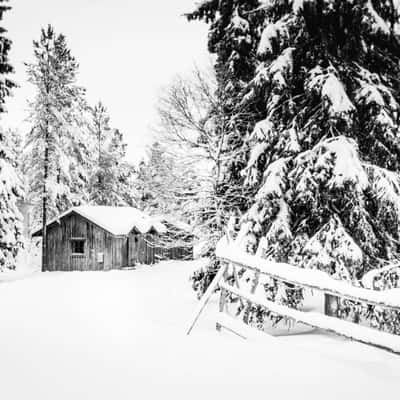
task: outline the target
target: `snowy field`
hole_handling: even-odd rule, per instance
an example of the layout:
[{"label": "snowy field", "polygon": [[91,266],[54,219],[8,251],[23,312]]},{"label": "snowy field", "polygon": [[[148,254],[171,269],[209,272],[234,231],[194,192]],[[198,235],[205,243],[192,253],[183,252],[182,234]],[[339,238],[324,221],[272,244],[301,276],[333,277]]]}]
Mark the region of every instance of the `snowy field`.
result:
[{"label": "snowy field", "polygon": [[216,333],[213,314],[216,310],[216,300],[208,306],[191,336],[187,337],[185,331],[197,302],[188,282],[189,275],[199,262],[166,262],[153,267],[142,267],[136,270],[107,272],[37,273],[17,281],[10,281],[10,274],[0,279],[0,399],[12,400],[173,399],[259,399],[376,399],[384,395],[386,399],[398,399],[400,376],[400,357],[359,344],[317,333],[272,337],[267,336],[261,341],[245,341],[226,332]]}]

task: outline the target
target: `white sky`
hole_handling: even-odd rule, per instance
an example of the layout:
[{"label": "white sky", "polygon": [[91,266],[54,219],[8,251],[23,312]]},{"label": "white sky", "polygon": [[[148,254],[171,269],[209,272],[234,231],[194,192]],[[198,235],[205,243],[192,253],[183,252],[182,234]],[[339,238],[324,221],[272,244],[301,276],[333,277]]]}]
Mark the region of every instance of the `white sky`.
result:
[{"label": "white sky", "polygon": [[24,62],[32,61],[33,53],[32,41],[40,37],[40,29],[50,23],[55,27],[56,32],[65,34],[72,53],[80,64],[79,84],[86,88],[89,101],[92,105],[101,99],[110,112],[112,126],[122,131],[128,144],[128,159],[137,162],[143,155],[145,145],[151,141],[151,132],[149,128],[156,120],[155,105],[160,88],[170,82],[174,75],[187,72],[196,64],[200,66],[207,63],[207,28],[205,24],[194,22],[189,23],[181,14],[192,10],[195,0],[168,0],[148,1],[126,0],[11,0],[12,10],[5,14],[3,22],[13,43],[13,47],[10,56],[17,73],[13,77],[21,87],[13,91],[15,96],[7,101],[8,114],[2,117],[2,125],[18,128],[23,134],[29,127],[23,122],[26,116],[27,99],[33,95],[33,89],[26,81]]}]

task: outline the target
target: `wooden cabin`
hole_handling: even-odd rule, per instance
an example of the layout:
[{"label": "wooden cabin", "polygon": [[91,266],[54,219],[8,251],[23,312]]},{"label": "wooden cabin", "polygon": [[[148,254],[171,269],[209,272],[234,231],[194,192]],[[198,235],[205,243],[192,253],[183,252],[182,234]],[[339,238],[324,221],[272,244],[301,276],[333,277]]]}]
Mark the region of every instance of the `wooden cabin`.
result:
[{"label": "wooden cabin", "polygon": [[[72,208],[47,224],[47,271],[92,271],[118,269],[129,267],[139,264],[152,264],[164,259],[187,259],[193,256],[191,244],[186,247],[170,245],[164,248],[165,238],[170,236],[167,226],[160,222],[157,218],[153,218],[132,207],[81,206]],[[31,233],[33,237],[42,237],[42,229],[38,229]]]}]

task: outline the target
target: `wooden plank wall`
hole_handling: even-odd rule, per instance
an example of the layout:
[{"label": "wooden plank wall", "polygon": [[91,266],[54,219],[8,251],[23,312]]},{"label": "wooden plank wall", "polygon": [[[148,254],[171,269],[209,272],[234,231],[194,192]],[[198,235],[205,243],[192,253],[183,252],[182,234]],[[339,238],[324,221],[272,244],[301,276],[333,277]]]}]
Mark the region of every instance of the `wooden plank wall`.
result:
[{"label": "wooden plank wall", "polygon": [[[128,265],[128,241],[127,237],[117,237],[111,234],[77,214],[70,214],[61,220],[60,223],[49,227],[47,236],[48,254],[48,266],[50,271],[71,271],[104,270],[117,269]],[[72,256],[71,238],[85,238],[85,252],[84,256]],[[99,253],[104,253],[104,262],[100,263],[97,258]]]},{"label": "wooden plank wall", "polygon": [[134,233],[129,234],[129,265],[133,266],[137,264],[154,264],[154,259],[155,249],[147,243],[151,240],[151,235],[146,235]]}]

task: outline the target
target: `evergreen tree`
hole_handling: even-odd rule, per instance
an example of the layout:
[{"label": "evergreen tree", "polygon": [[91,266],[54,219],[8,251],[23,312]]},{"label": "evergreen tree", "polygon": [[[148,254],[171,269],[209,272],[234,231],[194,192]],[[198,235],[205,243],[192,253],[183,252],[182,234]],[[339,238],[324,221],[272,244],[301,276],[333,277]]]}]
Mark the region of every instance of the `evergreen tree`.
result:
[{"label": "evergreen tree", "polygon": [[[243,32],[248,31],[251,50],[239,54],[240,72],[234,72],[234,80],[242,83],[237,95],[231,96],[233,110],[239,105],[248,107],[250,116],[247,126],[239,125],[242,152],[246,158],[234,180],[252,192],[251,202],[242,208],[244,212],[238,241],[245,250],[272,259],[304,267],[321,269],[338,278],[356,281],[367,271],[400,259],[400,231],[399,128],[399,25],[400,3],[395,1],[361,0],[348,1],[330,0],[296,0],[257,2],[227,0],[203,2],[190,18],[199,18],[211,23],[209,47],[218,56],[217,69],[230,68],[239,51],[229,43],[240,43],[235,30],[231,29],[233,18]],[[231,160],[238,160],[233,150]]]},{"label": "evergreen tree", "polygon": [[10,154],[10,158],[12,161],[13,166],[17,171],[18,175],[21,167],[22,159],[23,143],[23,139],[21,135],[17,129],[7,128],[2,134],[4,141],[4,145],[7,147]]},{"label": "evergreen tree", "polygon": [[29,196],[32,201],[39,204],[41,198],[42,204],[36,208],[36,221],[42,221],[42,218],[50,218],[70,207],[88,199],[85,189],[88,181],[87,170],[90,164],[91,142],[86,123],[87,104],[84,95],[84,89],[76,84],[78,65],[67,46],[65,37],[61,34],[56,34],[52,26],[42,30],[40,41],[34,43],[35,62],[27,65],[29,82],[35,86],[36,94],[34,101],[29,104],[32,129],[27,135],[24,168],[28,178]]},{"label": "evergreen tree", "polygon": [[148,149],[148,157],[147,161],[142,161],[139,166],[135,184],[139,207],[151,214],[172,216],[178,220],[187,221],[189,212],[190,204],[194,197],[194,188],[196,180],[196,174],[192,166],[180,161],[172,154],[167,149],[167,145],[159,141],[155,141]]},{"label": "evergreen tree", "polygon": [[100,165],[103,151],[103,147],[105,142],[109,138],[111,130],[110,123],[110,118],[107,110],[105,106],[99,101],[92,110],[92,133],[94,137],[96,142],[96,146],[97,164]]},{"label": "evergreen tree", "polygon": [[172,158],[166,151],[163,145],[159,141],[155,141],[148,149],[148,158],[147,162],[143,161],[140,163],[136,183],[137,190],[140,197],[140,208],[150,213],[169,214],[176,205],[172,194],[175,190],[178,183],[177,180],[174,162]]},{"label": "evergreen tree", "polygon": [[138,165],[134,182],[135,192],[136,192],[137,204],[140,210],[146,210],[147,204],[153,198],[149,192],[147,182],[148,182],[148,178],[146,162],[143,158]]},{"label": "evergreen tree", "polygon": [[16,265],[16,258],[23,244],[22,239],[23,226],[22,225],[22,216],[18,207],[18,202],[22,197],[23,193],[22,188],[22,183],[17,173],[18,164],[15,161],[14,155],[16,150],[12,145],[12,141],[2,132],[0,132],[0,272],[4,269],[14,269]]},{"label": "evergreen tree", "polygon": [[[48,25],[47,29],[42,29],[40,40],[33,43],[34,49],[35,63],[27,64],[28,80],[36,88],[36,97],[30,104],[30,120],[32,128],[27,137],[24,167],[28,180],[28,196],[30,200],[38,205],[35,210],[36,221],[41,221],[44,227],[47,220],[72,206],[87,200],[87,193],[84,189],[87,185],[87,168],[90,162],[90,138],[86,126],[87,105],[84,96],[84,89],[76,84],[78,65],[67,46],[66,39],[62,34],[56,34],[52,27]],[[47,242],[43,231],[43,246]]]},{"label": "evergreen tree", "polygon": [[90,201],[95,204],[99,205],[120,206],[133,204],[131,189],[131,183],[133,170],[124,159],[126,155],[126,145],[123,139],[122,133],[117,129],[110,128],[110,119],[107,110],[100,101],[92,110],[92,134],[96,143],[95,148],[95,155],[93,172],[90,181]]},{"label": "evergreen tree", "polygon": [[[13,145],[13,137],[10,132],[6,132],[0,131],[0,271],[6,268],[15,269],[16,257],[19,250],[22,246],[22,217],[18,209],[17,202],[22,194],[21,187],[21,183],[15,171],[13,153],[15,149]],[[0,82],[0,113],[5,112],[5,102],[15,84],[8,76],[13,70],[8,58],[8,53],[11,47],[11,42],[5,35],[6,31],[3,26],[0,26],[0,73],[1,77]],[[6,1],[0,0],[0,21],[2,21],[4,13],[10,9],[6,4]]]},{"label": "evergreen tree", "polygon": [[[0,41],[1,45],[0,52],[1,50],[0,73],[2,78],[0,81],[0,112],[2,113],[6,111],[5,104],[7,97],[11,94],[11,90],[17,85],[9,78],[9,74],[14,72],[13,68],[9,61],[8,54],[10,50],[12,42],[6,35],[7,31],[2,25],[0,28]],[[0,0],[0,21],[2,21],[5,12],[9,11],[11,7],[7,5],[8,0]]]}]

